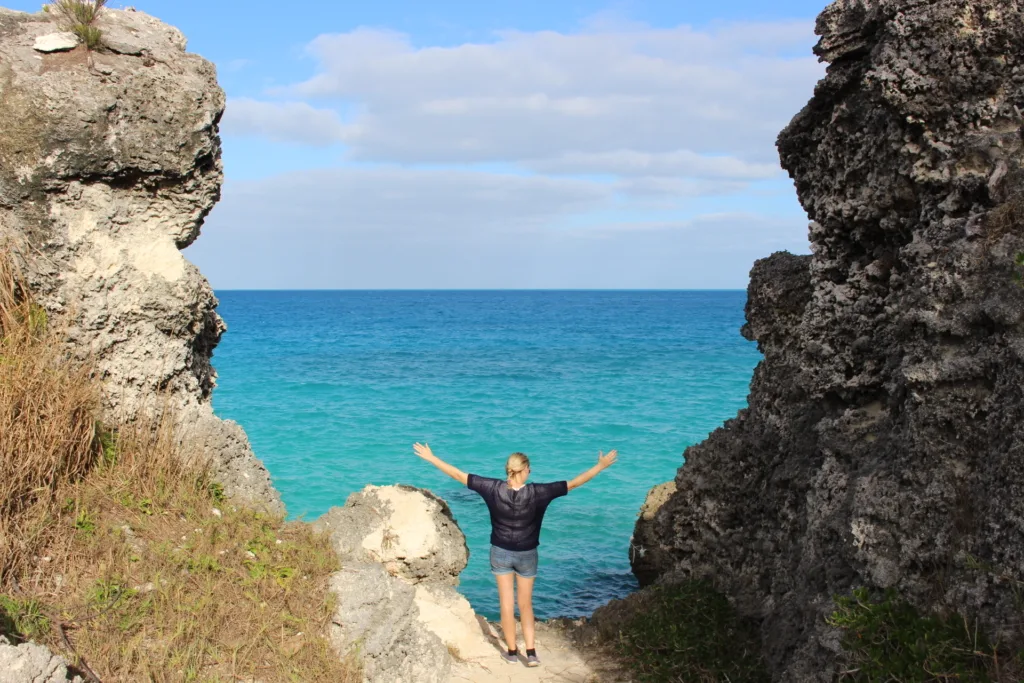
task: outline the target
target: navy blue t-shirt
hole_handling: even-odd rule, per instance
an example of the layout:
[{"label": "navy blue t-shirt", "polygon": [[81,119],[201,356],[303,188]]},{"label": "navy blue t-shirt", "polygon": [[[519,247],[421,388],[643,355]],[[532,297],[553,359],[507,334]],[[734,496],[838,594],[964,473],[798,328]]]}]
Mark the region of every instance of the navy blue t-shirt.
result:
[{"label": "navy blue t-shirt", "polygon": [[566,481],[548,483],[528,484],[518,490],[512,489],[505,480],[495,479],[468,474],[467,488],[480,493],[487,505],[492,523],[491,544],[505,550],[516,551],[531,550],[538,547],[542,520],[546,510],[551,501],[568,493],[568,486]]}]

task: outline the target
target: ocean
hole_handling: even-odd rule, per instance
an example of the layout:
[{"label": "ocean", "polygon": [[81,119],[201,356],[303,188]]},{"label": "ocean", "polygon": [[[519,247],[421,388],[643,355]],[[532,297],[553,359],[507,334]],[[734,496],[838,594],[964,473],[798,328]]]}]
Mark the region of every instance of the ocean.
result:
[{"label": "ocean", "polygon": [[489,521],[483,500],[412,454],[413,442],[427,442],[438,456],[467,472],[502,478],[504,459],[515,450],[529,454],[533,481],[567,480],[594,464],[599,450],[618,449],[619,463],[549,507],[544,523],[534,603],[538,618],[588,615],[599,605],[636,589],[628,558],[633,522],[649,488],[674,477],[686,447],[701,440],[745,406],[750,377],[761,354],[739,334],[746,294],[741,291],[221,291],[219,311],[229,327],[213,358],[219,377],[213,405],[219,416],[240,422],[269,470],[292,518],[314,519],[366,485],[406,484],[428,488],[448,501],[467,538],[471,556],[459,588],[481,615],[497,618],[497,592],[488,565]]}]

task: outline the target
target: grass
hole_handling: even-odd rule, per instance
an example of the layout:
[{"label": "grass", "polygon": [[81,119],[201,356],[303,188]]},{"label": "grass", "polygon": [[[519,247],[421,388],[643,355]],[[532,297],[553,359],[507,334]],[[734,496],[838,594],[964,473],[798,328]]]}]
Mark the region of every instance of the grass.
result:
[{"label": "grass", "polygon": [[620,628],[616,645],[618,652],[628,670],[641,682],[734,683],[766,683],[771,680],[760,657],[760,644],[755,626],[740,619],[724,597],[704,581],[690,581],[682,584],[650,588],[645,602]]},{"label": "grass", "polygon": [[0,254],[0,585],[9,574],[22,568],[38,546],[46,544],[51,534],[49,526],[52,501],[61,487],[84,476],[98,461],[96,418],[99,404],[99,392],[86,369],[69,365],[59,345],[52,343],[44,313],[24,295],[9,259]]},{"label": "grass", "polygon": [[874,599],[866,588],[858,588],[850,596],[836,596],[836,610],[827,621],[843,631],[843,644],[852,666],[842,674],[841,680],[869,683],[895,681],[911,683],[962,681],[985,682],[1021,679],[1016,675],[1023,671],[1020,653],[1008,653],[988,642],[984,635],[962,615],[923,615],[892,591]]},{"label": "grass", "polygon": [[0,258],[0,632],[17,641],[34,640],[64,654],[80,669],[104,681],[359,681],[362,675],[356,663],[339,661],[324,636],[334,609],[326,585],[338,562],[326,538],[302,523],[289,523],[231,502],[199,457],[185,457],[170,418],[160,424],[137,423],[110,429],[97,424],[100,390],[87,370],[67,360],[57,334],[46,325],[20,285],[8,258]]},{"label": "grass", "polygon": [[48,12],[55,15],[64,29],[75,34],[89,50],[97,49],[102,43],[102,32],[94,24],[106,4],[107,0],[55,0],[50,4],[43,7]]}]

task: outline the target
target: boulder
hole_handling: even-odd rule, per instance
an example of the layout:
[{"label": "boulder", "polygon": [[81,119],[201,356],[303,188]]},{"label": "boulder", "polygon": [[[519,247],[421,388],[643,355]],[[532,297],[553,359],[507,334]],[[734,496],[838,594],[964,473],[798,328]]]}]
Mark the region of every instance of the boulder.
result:
[{"label": "boulder", "polygon": [[415,602],[416,590],[412,585],[388,574],[381,564],[357,562],[346,566],[332,577],[330,587],[338,602],[330,630],[331,643],[342,659],[355,654],[362,662],[365,682],[370,683],[440,683],[446,680],[451,667],[451,658],[445,645],[438,636],[423,627],[419,620],[419,612]]},{"label": "boulder", "polygon": [[672,558],[667,549],[660,542],[656,526],[652,523],[657,513],[676,490],[675,481],[658,484],[649,491],[641,508],[630,543],[630,561],[632,570],[641,586],[649,585],[668,567],[672,565]]},{"label": "boulder", "polygon": [[402,578],[412,583],[429,582],[457,585],[459,575],[468,562],[468,548],[463,534],[454,519],[447,503],[427,490],[399,485],[382,487],[369,486],[349,497],[344,507],[334,507],[315,523],[315,528],[330,534],[332,544],[342,561],[379,562],[394,576]]},{"label": "boulder", "polygon": [[52,33],[37,37],[33,44],[33,49],[39,52],[48,53],[67,51],[74,49],[81,43],[75,34],[67,32],[60,32],[58,33]]},{"label": "boulder", "polygon": [[0,683],[83,683],[80,676],[69,677],[66,659],[52,653],[45,647],[34,643],[26,643],[16,646],[12,645],[6,638],[0,636]]}]

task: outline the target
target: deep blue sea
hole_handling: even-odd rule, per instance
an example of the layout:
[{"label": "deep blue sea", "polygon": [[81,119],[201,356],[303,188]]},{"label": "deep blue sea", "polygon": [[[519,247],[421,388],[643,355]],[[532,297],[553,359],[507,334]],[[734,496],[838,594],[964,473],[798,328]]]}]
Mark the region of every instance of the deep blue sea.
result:
[{"label": "deep blue sea", "polygon": [[253,292],[221,291],[219,311],[230,327],[213,358],[220,377],[213,404],[218,415],[241,422],[281,493],[291,516],[312,520],[368,484],[407,484],[429,488],[449,502],[472,551],[460,588],[480,614],[497,617],[497,592],[488,566],[489,520],[483,501],[412,454],[413,442],[428,442],[436,454],[467,472],[502,478],[505,457],[518,449],[532,457],[532,481],[567,480],[594,464],[599,450],[619,449],[619,462],[583,487],[554,502],[545,516],[534,605],[539,617],[588,615],[598,606],[635,588],[627,556],[635,517],[650,487],[673,478],[687,446],[699,441],[744,406],[753,369],[760,357],[755,345],[740,337],[746,293],[695,291],[377,291]]}]

